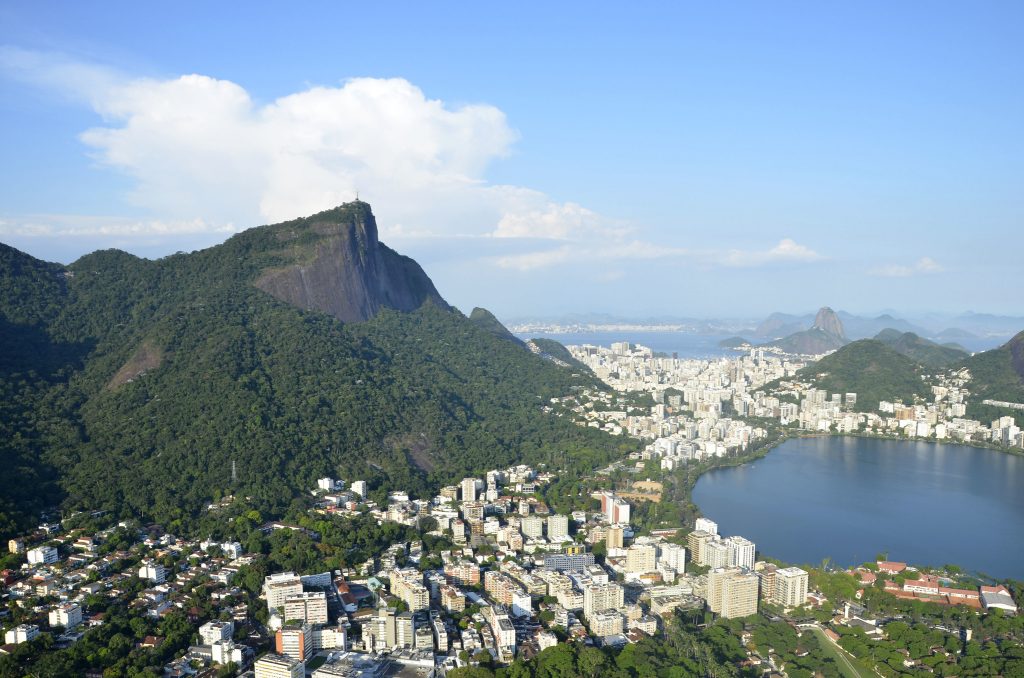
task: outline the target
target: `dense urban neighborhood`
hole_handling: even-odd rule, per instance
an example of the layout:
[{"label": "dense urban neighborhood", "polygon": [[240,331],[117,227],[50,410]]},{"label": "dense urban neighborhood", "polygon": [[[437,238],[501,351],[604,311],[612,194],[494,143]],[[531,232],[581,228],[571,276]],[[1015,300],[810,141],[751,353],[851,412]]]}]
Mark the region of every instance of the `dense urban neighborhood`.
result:
[{"label": "dense urban neighborhood", "polygon": [[[933,400],[921,403],[878,402],[877,413],[856,412],[857,393],[827,394],[793,378],[805,361],[756,349],[730,360],[678,360],[623,342],[610,348],[574,347],[571,354],[614,388],[552,399],[544,409],[579,423],[647,441],[643,448],[607,468],[573,477],[555,469],[519,465],[465,478],[428,498],[375,490],[364,480],[323,477],[282,519],[265,519],[240,496],[224,495],[207,507],[201,540],[103,513],[70,515],[11,541],[4,562],[0,675],[39,674],[298,677],[379,676],[574,675],[585,661],[578,648],[590,648],[593,666],[619,661],[629,647],[689,632],[713,650],[705,662],[744,675],[894,675],[924,671],[941,675],[971,675],[969,668],[998,665],[1005,676],[1024,668],[1023,629],[1016,615],[1021,592],[953,569],[929,570],[882,558],[847,569],[789,565],[770,558],[771,545],[756,545],[741,535],[721,535],[713,519],[678,511],[678,473],[690,465],[740,458],[773,442],[786,427],[812,432],[871,433],[1020,445],[1020,432],[1011,417],[984,424],[963,418],[964,378],[955,376],[932,388]],[[574,647],[567,674],[537,673],[565,647]]]}]

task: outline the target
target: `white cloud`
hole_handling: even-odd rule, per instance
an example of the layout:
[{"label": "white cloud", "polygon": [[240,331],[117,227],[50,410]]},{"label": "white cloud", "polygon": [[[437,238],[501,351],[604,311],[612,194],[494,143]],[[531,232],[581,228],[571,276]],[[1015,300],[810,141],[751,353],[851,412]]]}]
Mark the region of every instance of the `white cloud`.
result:
[{"label": "white cloud", "polygon": [[621,237],[627,233],[629,229],[612,223],[598,214],[580,205],[571,202],[562,204],[549,202],[539,209],[532,208],[528,205],[509,206],[520,209],[511,209],[504,214],[493,233],[494,237],[503,238],[539,238],[564,240],[586,236],[611,237]]},{"label": "white cloud", "polygon": [[622,260],[648,260],[689,255],[688,249],[661,246],[650,243],[635,241],[610,242],[594,246],[581,243],[566,244],[553,249],[499,257],[496,258],[496,263],[502,268],[526,271],[573,262],[588,262]]},{"label": "white cloud", "polygon": [[137,220],[118,217],[103,217],[79,215],[40,215],[35,217],[23,218],[0,218],[0,236],[41,237],[70,237],[151,236],[168,236],[207,233],[232,234],[241,230],[233,224],[214,225],[200,219],[170,221],[156,220]]},{"label": "white cloud", "polygon": [[721,261],[724,265],[736,267],[749,267],[781,262],[810,262],[823,259],[822,255],[805,246],[787,238],[780,241],[775,247],[762,251],[736,250],[729,250]]},{"label": "white cloud", "polygon": [[336,86],[316,86],[266,102],[258,102],[240,84],[199,74],[168,78],[133,78],[102,67],[79,63],[61,56],[0,48],[0,70],[12,77],[53,89],[92,108],[103,123],[80,134],[99,164],[118,170],[135,181],[127,199],[158,218],[151,220],[95,220],[88,223],[71,218],[27,220],[0,226],[23,236],[84,235],[163,238],[163,243],[236,230],[232,224],[252,225],[277,222],[318,212],[359,196],[374,205],[383,238],[406,240],[475,238],[492,242],[484,259],[508,270],[530,271],[572,262],[684,258],[701,265],[745,267],[820,259],[817,253],[788,239],[765,251],[726,250],[698,251],[646,242],[632,235],[633,228],[573,202],[559,202],[540,191],[520,186],[488,184],[484,174],[491,163],[507,155],[518,136],[500,109],[486,104],[451,105],[429,97],[406,79],[355,78]]},{"label": "white cloud", "polygon": [[930,257],[922,257],[916,262],[910,265],[903,265],[895,264],[878,267],[868,272],[872,275],[883,277],[909,277],[922,274],[938,273],[946,270],[940,264]]},{"label": "white cloud", "polygon": [[521,270],[530,270],[577,261],[646,260],[669,258],[682,258],[695,265],[706,267],[754,267],[786,262],[812,262],[825,258],[811,249],[790,239],[784,239],[775,246],[766,250],[694,250],[686,248],[664,246],[637,240],[610,239],[597,246],[593,246],[578,242],[551,249],[500,257],[495,260],[500,267]]}]

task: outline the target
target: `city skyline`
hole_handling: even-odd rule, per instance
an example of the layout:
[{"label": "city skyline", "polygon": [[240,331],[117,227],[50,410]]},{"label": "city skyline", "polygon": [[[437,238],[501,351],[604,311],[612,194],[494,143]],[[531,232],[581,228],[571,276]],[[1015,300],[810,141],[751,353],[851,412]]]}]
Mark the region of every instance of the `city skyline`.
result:
[{"label": "city skyline", "polygon": [[808,4],[736,10],[688,6],[622,12],[612,6],[502,9],[465,6],[445,17],[421,7],[336,8],[318,4],[297,15],[184,6],[172,12],[132,6],[66,7],[44,3],[0,8],[0,126],[7,155],[1,182],[0,240],[43,259],[67,263],[95,249],[117,247],[148,258],[210,246],[245,228],[310,214],[359,196],[373,206],[384,242],[421,262],[447,300],[464,310],[483,305],[502,317],[598,312],[627,316],[741,317],[830,306],[861,314],[883,309],[1020,314],[1021,269],[1014,255],[1024,209],[1024,158],[1021,7],[1011,4],[828,8]]}]

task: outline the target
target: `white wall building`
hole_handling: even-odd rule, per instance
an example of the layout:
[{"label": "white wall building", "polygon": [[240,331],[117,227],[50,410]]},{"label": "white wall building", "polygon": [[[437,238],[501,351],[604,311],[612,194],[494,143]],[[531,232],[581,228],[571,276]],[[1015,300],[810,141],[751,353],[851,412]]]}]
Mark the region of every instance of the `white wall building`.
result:
[{"label": "white wall building", "polygon": [[303,590],[302,582],[300,578],[292,572],[273,574],[265,578],[264,587],[264,592],[269,611],[273,612],[279,607],[283,607],[287,598],[292,595],[302,594]]},{"label": "white wall building", "polygon": [[204,645],[212,645],[217,641],[231,640],[234,632],[234,623],[231,621],[225,621],[215,620],[203,624],[199,629],[199,634]]},{"label": "white wall building", "polygon": [[57,562],[59,555],[57,549],[51,546],[45,545],[28,550],[27,555],[29,564],[35,565],[52,564]]},{"label": "white wall building", "polygon": [[800,568],[796,567],[779,568],[775,573],[774,601],[782,605],[786,608],[799,607],[806,602],[808,586],[808,573]]},{"label": "white wall building", "polygon": [[30,641],[38,637],[40,632],[38,626],[26,624],[22,624],[12,629],[8,630],[5,635],[5,644],[18,644]]},{"label": "white wall building", "polygon": [[78,625],[82,622],[82,608],[76,603],[67,603],[50,610],[48,618],[51,626],[61,626],[67,629],[71,629]]}]

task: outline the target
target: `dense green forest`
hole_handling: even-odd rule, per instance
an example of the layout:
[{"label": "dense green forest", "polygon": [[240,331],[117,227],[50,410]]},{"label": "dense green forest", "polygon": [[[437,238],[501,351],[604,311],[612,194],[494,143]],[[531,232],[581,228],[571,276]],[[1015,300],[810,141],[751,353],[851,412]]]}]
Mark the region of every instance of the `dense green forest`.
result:
[{"label": "dense green forest", "polygon": [[875,411],[880,400],[901,401],[908,404],[913,402],[915,396],[926,396],[930,391],[922,377],[921,367],[911,359],[898,353],[880,341],[874,340],[860,340],[851,343],[799,371],[798,375],[815,383],[816,387],[834,393],[854,392],[858,395],[856,407],[857,411]]},{"label": "dense green forest", "polygon": [[[263,271],[292,265],[317,246],[324,221],[366,218],[362,202],[303,220],[248,230],[211,249],[149,261],[114,250],[93,253],[66,267],[41,262],[8,247],[2,250],[0,320],[4,325],[0,385],[3,402],[2,459],[10,471],[0,490],[0,536],[28,526],[31,513],[59,499],[65,508],[109,509],[177,525],[192,520],[205,502],[230,492],[249,495],[268,516],[324,474],[422,493],[470,473],[517,462],[599,464],[619,455],[626,442],[544,412],[541,407],[552,397],[597,384],[594,376],[555,365],[496,332],[493,324],[473,322],[459,312],[428,301],[413,313],[384,309],[368,322],[344,324],[329,315],[290,306],[251,284]],[[237,465],[237,483],[231,484],[232,461]]]},{"label": "dense green forest", "polygon": [[967,351],[957,348],[939,344],[923,338],[912,332],[901,333],[897,330],[886,329],[875,336],[876,340],[880,341],[895,351],[927,367],[936,368],[946,367],[964,360],[968,355]]},{"label": "dense green forest", "polygon": [[988,399],[1019,403],[1024,403],[1024,331],[999,348],[974,355],[959,365],[967,368],[972,376],[968,386],[973,396],[968,405],[968,415],[987,421],[1006,414],[1020,418],[1021,411],[984,405],[981,400]]}]

